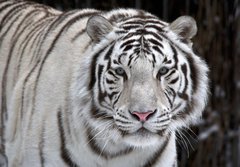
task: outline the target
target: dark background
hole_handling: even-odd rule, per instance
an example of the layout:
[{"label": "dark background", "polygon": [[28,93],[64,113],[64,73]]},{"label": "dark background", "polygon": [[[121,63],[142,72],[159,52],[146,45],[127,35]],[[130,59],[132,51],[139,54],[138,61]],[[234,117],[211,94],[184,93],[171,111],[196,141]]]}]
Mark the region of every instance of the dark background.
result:
[{"label": "dark background", "polygon": [[79,8],[94,8],[102,10],[107,10],[122,7],[144,9],[164,20],[170,22],[182,15],[190,15],[195,18],[198,24],[198,33],[194,40],[194,46],[196,50],[207,62],[210,68],[210,77],[211,81],[210,85],[211,95],[208,106],[204,112],[202,122],[197,126],[190,128],[193,130],[184,130],[178,137],[179,166],[182,167],[192,166],[197,167],[240,167],[240,13],[239,0],[35,0],[35,1],[46,4],[61,10],[69,10]]}]

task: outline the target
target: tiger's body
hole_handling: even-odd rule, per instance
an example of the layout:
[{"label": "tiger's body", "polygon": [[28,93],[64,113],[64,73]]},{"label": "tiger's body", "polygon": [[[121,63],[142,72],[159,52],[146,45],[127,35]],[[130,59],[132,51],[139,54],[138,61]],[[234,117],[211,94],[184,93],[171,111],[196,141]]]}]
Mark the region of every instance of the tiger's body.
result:
[{"label": "tiger's body", "polygon": [[5,159],[9,167],[24,166],[37,166],[62,167],[67,166],[90,167],[146,167],[177,166],[177,160],[175,140],[175,132],[179,129],[195,123],[199,118],[205,106],[208,84],[206,63],[193,53],[190,40],[196,33],[195,21],[189,17],[182,17],[170,24],[160,20],[155,16],[141,10],[127,9],[120,9],[106,12],[90,9],[61,12],[46,6],[30,2],[7,0],[0,2],[0,92],[1,96],[0,105],[0,145],[0,153]]}]

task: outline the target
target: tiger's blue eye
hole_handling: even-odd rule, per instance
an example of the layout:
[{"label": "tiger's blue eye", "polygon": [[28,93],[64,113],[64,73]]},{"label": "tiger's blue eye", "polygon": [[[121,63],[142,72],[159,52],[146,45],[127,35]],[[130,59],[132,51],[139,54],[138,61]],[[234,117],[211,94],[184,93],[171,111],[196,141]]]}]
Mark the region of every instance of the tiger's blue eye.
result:
[{"label": "tiger's blue eye", "polygon": [[125,74],[125,70],[123,68],[119,67],[115,69],[116,74],[123,76]]},{"label": "tiger's blue eye", "polygon": [[159,74],[162,75],[166,74],[169,70],[167,67],[163,67],[159,69]]}]

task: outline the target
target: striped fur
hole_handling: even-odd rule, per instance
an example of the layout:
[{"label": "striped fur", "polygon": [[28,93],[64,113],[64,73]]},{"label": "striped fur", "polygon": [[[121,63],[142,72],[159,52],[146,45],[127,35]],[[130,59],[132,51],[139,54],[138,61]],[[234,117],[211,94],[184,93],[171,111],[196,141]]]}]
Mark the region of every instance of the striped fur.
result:
[{"label": "striped fur", "polygon": [[[49,166],[63,167],[67,166],[86,167],[146,167],[177,166],[176,159],[175,132],[194,123],[199,119],[207,101],[208,81],[207,75],[208,69],[204,61],[192,52],[191,39],[196,33],[195,21],[189,17],[181,17],[172,23],[167,23],[160,20],[155,16],[142,10],[126,9],[120,9],[107,12],[90,9],[61,12],[46,6],[27,1],[0,0],[0,92],[1,96],[0,105],[0,160],[10,167],[21,166],[32,166],[36,167]],[[151,115],[141,120],[135,113],[142,114],[147,113]]]}]

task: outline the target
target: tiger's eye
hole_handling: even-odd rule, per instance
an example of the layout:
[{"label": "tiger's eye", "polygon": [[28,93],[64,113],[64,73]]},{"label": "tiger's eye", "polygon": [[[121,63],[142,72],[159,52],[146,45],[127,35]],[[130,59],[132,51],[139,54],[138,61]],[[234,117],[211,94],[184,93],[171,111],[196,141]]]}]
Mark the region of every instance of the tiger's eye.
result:
[{"label": "tiger's eye", "polygon": [[116,74],[121,75],[121,76],[125,74],[125,70],[123,68],[119,67],[115,69]]},{"label": "tiger's eye", "polygon": [[167,67],[163,67],[159,69],[159,74],[162,75],[166,74],[169,70]]}]

